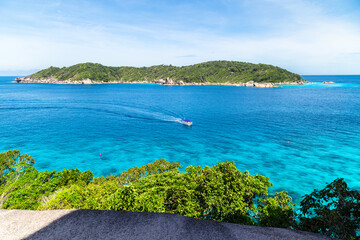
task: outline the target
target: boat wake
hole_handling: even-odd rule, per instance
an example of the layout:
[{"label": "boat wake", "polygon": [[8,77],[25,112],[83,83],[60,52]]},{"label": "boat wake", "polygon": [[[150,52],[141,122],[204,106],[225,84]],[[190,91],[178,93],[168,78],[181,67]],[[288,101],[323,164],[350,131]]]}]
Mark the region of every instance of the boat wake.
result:
[{"label": "boat wake", "polygon": [[124,115],[129,118],[142,119],[147,120],[151,120],[167,122],[174,122],[181,123],[182,119],[179,115],[173,112],[165,110],[161,111],[160,110],[162,109],[155,109],[157,110],[151,109],[147,109],[128,107],[123,107],[126,112]]},{"label": "boat wake", "polygon": [[[126,118],[146,120],[152,121],[171,122],[181,123],[184,118],[183,116],[177,113],[163,108],[151,106],[139,107],[138,106],[124,105],[105,104],[91,103],[87,102],[86,105],[82,103],[76,102],[78,103],[64,103],[60,106],[55,105],[52,103],[37,104],[42,106],[35,109],[34,107],[29,107],[29,110],[35,110],[40,111],[38,110],[55,111],[53,110],[62,111],[73,111],[86,110],[89,112],[97,112],[103,114],[107,114],[116,116],[122,118]],[[24,110],[24,107],[18,107],[14,106],[12,109],[6,108],[2,109],[0,105],[0,110]]]}]

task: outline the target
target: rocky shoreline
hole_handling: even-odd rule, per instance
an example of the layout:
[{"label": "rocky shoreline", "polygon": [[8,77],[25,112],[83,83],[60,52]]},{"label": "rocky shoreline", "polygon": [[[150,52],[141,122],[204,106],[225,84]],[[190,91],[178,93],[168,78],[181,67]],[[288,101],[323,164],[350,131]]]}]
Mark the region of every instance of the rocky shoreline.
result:
[{"label": "rocky shoreline", "polygon": [[150,81],[146,79],[139,81],[133,81],[129,82],[120,80],[121,81],[113,81],[109,82],[101,81],[94,81],[90,79],[74,80],[70,79],[64,80],[59,80],[55,78],[42,78],[38,79],[31,77],[17,77],[13,82],[20,83],[36,83],[59,84],[109,84],[128,83],[132,84],[141,83],[150,83],[162,85],[177,85],[181,86],[192,85],[216,85],[239,86],[251,87],[266,88],[271,88],[277,85],[302,85],[308,81],[285,82],[271,83],[260,83],[252,81],[249,81],[245,83],[232,83],[228,82],[222,83],[215,83],[207,82],[199,83],[193,82],[175,81],[169,78]]}]

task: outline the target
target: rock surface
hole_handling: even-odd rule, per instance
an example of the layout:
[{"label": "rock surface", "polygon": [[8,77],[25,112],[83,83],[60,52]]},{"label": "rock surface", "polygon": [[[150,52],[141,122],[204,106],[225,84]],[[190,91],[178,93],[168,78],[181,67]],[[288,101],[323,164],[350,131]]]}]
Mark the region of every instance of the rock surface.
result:
[{"label": "rock surface", "polygon": [[13,82],[22,83],[39,83],[62,84],[94,84],[117,83],[153,83],[163,85],[182,85],[180,86],[187,85],[217,85],[240,86],[252,87],[265,88],[271,88],[277,85],[301,85],[305,83],[301,81],[295,82],[290,82],[268,83],[258,83],[253,81],[249,81],[245,83],[232,83],[228,82],[222,83],[218,83],[204,82],[200,83],[179,81],[175,81],[171,78],[161,79],[149,81],[145,78],[144,80],[140,81],[124,82],[123,80],[117,81],[108,82],[102,81],[94,81],[90,79],[85,79],[73,81],[71,78],[66,80],[59,80],[54,78],[38,79],[30,77],[17,77]]},{"label": "rock surface", "polygon": [[254,85],[255,87],[262,88],[270,88],[274,87],[274,84],[272,83],[256,83],[255,81]]},{"label": "rock surface", "polygon": [[163,213],[147,213],[87,210],[56,210],[40,211],[18,210],[0,210],[0,238],[8,240],[19,239],[132,239],[177,239],[182,240],[186,239],[207,240],[215,239],[272,240],[311,240],[330,239],[317,234],[286,229],[258,227],[196,219],[173,214]]},{"label": "rock surface", "polygon": [[246,82],[245,85],[247,87],[254,87],[255,86],[255,82],[253,81],[248,81],[250,82]]}]

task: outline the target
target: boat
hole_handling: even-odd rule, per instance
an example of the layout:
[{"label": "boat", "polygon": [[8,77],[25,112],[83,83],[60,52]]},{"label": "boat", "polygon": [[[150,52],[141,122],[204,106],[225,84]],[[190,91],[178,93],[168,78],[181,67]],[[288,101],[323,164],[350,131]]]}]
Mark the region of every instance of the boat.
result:
[{"label": "boat", "polygon": [[189,120],[187,120],[185,119],[180,122],[184,125],[191,126],[192,124],[193,123]]}]

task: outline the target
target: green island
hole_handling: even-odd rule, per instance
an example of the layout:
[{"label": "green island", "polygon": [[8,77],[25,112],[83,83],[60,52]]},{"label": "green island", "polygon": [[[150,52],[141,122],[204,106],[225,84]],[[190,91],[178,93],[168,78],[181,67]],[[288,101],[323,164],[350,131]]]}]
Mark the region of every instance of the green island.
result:
[{"label": "green island", "polygon": [[154,83],[168,85],[230,85],[260,87],[272,87],[276,84],[302,84],[306,81],[299,75],[288,71],[282,68],[270,65],[262,64],[255,64],[243,62],[231,61],[211,61],[182,67],[167,65],[160,65],[148,67],[112,67],[106,66],[96,63],[83,63],[61,68],[55,67],[50,67],[28,76],[24,77],[19,77],[14,80],[17,82],[30,83],[34,82],[38,83],[79,84],[114,83]]},{"label": "green island", "polygon": [[91,171],[82,172],[77,169],[65,169],[61,171],[38,171],[34,166],[35,161],[30,155],[22,154],[17,149],[0,153],[0,209],[25,209],[34,210],[57,209],[88,209],[145,212],[166,212],[196,218],[242,224],[296,229],[324,234],[328,236],[344,239],[358,239],[357,231],[360,226],[360,193],[355,190],[350,190],[343,178],[338,178],[321,190],[315,190],[303,198],[298,209],[286,191],[279,192],[272,195],[268,195],[268,188],[272,186],[269,178],[261,175],[252,175],[247,171],[240,172],[232,161],[221,162],[212,167],[188,166],[183,172],[179,170],[182,166],[177,162],[169,162],[164,159],[160,159],[141,167],[134,167],[118,175],[112,175],[104,177],[94,177]]}]

